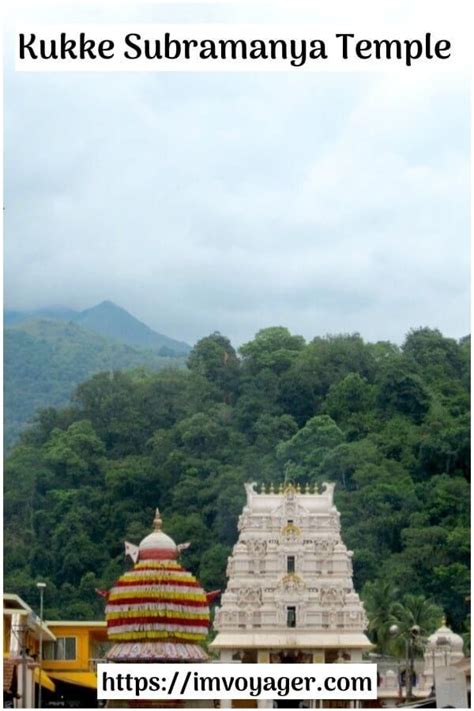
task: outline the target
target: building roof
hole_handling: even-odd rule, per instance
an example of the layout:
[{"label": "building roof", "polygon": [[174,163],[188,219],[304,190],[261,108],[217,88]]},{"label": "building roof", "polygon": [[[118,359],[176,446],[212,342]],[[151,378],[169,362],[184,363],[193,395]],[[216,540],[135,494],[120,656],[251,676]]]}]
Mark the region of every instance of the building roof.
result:
[{"label": "building roof", "polygon": [[166,534],[162,531],[162,521],[159,510],[157,507],[153,524],[154,530],[140,542],[138,552],[138,561],[149,560],[175,560],[178,554],[178,550],[176,544],[171,537]]},{"label": "building roof", "polygon": [[20,615],[24,617],[29,630],[38,637],[41,629],[43,640],[48,641],[55,641],[56,637],[49,628],[47,622],[41,619],[21,597],[15,594],[9,593],[4,593],[3,600],[4,602],[3,615]]},{"label": "building roof", "polygon": [[8,608],[13,609],[17,609],[17,610],[21,609],[30,611],[31,609],[26,602],[21,599],[17,594],[9,593],[4,593],[3,596],[4,606],[4,610],[6,607],[6,603],[8,603]]},{"label": "building roof", "polygon": [[324,482],[322,485],[322,492],[320,493],[316,490],[310,491],[309,486],[302,492],[298,485],[296,486],[290,483],[280,486],[279,491],[274,491],[272,486],[269,491],[264,490],[257,493],[256,486],[256,482],[245,483],[247,499],[247,505],[255,512],[261,513],[270,512],[276,509],[280,504],[284,493],[291,492],[298,496],[304,495],[304,504],[308,512],[316,514],[333,511],[333,499],[335,483],[331,482]]},{"label": "building roof", "polygon": [[97,689],[97,677],[95,673],[91,672],[79,672],[70,670],[65,672],[55,671],[48,671],[48,675],[53,679],[71,684],[93,689]]},{"label": "building roof", "polygon": [[464,642],[461,636],[455,633],[444,623],[431,635],[430,635],[428,643],[431,648],[442,647],[445,645],[453,651],[457,651],[462,652],[464,644]]},{"label": "building roof", "polygon": [[9,693],[11,689],[13,682],[16,665],[17,662],[15,660],[8,658],[4,658],[3,663],[3,688],[4,692]]},{"label": "building roof", "polygon": [[[106,607],[107,632],[110,640],[120,643],[132,643],[140,659],[149,654],[149,660],[176,660],[176,646],[192,647],[205,640],[209,626],[209,605],[206,594],[195,577],[177,562],[178,549],[174,541],[161,530],[162,522],[157,508],[153,523],[154,531],[144,538],[139,547],[138,559],[133,568],[122,575],[109,592]],[[129,656],[130,650],[126,644],[117,644],[107,657],[119,660],[121,654]],[[195,656],[207,658],[204,652],[197,647]],[[149,642],[159,642],[164,643],[153,645]]]}]

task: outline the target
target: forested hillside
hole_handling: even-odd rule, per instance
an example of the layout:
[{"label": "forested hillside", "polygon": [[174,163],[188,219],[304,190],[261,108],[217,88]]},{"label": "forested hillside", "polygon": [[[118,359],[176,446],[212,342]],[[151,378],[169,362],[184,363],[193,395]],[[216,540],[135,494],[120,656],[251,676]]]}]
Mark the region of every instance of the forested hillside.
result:
[{"label": "forested hillside", "polygon": [[357,335],[318,337],[309,343],[279,327],[265,329],[236,353],[227,339],[217,333],[201,340],[189,355],[188,370],[99,374],[78,386],[71,407],[42,412],[35,428],[25,434],[7,461],[5,507],[6,588],[36,604],[35,580],[47,581],[47,617],[81,618],[102,617],[103,603],[94,590],[108,587],[126,567],[122,541],[137,542],[149,531],[155,506],[161,507],[165,530],[179,542],[193,541],[183,558],[208,589],[225,586],[226,559],[236,538],[237,519],[244,501],[243,482],[251,480],[277,485],[286,478],[302,484],[336,481],[336,503],[342,515],[342,538],[354,552],[355,585],[360,592],[367,581],[392,581],[401,594],[422,594],[442,605],[453,627],[463,631],[468,610],[465,598],[469,590],[469,338],[458,342],[428,328],[410,332],[401,348],[387,342],[366,343]]},{"label": "forested hillside", "polygon": [[93,374],[103,370],[136,368],[142,365],[152,369],[183,365],[185,360],[161,356],[155,352],[134,348],[105,338],[74,323],[48,319],[37,319],[23,322],[17,319],[16,326],[4,330],[4,373],[5,443],[8,448],[40,407],[66,405],[75,387]]},{"label": "forested hillside", "polygon": [[142,348],[156,351],[159,355],[168,356],[188,355],[191,349],[187,343],[176,340],[154,330],[139,320],[123,308],[113,302],[106,300],[90,308],[80,311],[62,307],[50,308],[45,308],[33,311],[24,311],[4,310],[4,326],[13,326],[26,322],[48,320],[74,322],[83,328],[98,334],[106,338],[137,348]]}]

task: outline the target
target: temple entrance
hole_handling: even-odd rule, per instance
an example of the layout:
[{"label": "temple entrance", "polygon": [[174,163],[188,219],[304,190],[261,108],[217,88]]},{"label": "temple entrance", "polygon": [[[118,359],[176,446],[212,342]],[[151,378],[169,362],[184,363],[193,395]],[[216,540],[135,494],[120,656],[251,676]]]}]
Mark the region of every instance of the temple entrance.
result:
[{"label": "temple entrance", "polygon": [[[270,654],[270,663],[280,664],[297,663],[295,664],[310,663],[313,661],[313,655],[310,653],[298,650],[282,650],[282,651]],[[285,699],[277,699],[273,701],[273,708],[309,708],[309,701],[305,700],[299,700],[295,699],[291,700]]]},{"label": "temple entrance", "polygon": [[270,663],[280,664],[281,663],[312,663],[313,659],[312,653],[302,651],[298,650],[283,650],[279,652],[270,653]]},{"label": "temple entrance", "polygon": [[309,704],[311,703],[307,700],[302,701],[296,700],[285,700],[280,699],[273,701],[273,708],[310,708]]},{"label": "temple entrance", "polygon": [[246,649],[240,655],[240,659],[242,663],[257,663],[258,659],[258,653],[256,649]]}]

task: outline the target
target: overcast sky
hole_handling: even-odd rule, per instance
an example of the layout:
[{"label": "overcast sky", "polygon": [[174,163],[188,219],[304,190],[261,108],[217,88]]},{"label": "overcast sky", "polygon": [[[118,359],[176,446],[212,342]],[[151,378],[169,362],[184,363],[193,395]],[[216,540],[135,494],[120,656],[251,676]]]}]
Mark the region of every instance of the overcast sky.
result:
[{"label": "overcast sky", "polygon": [[[284,325],[309,339],[319,334],[358,331],[368,340],[389,339],[400,343],[409,328],[425,325],[439,328],[447,335],[459,337],[469,332],[469,86],[467,78],[454,74],[422,75],[414,71],[386,76],[375,74],[97,74],[20,74],[7,65],[5,133],[5,300],[7,308],[28,309],[57,305],[83,309],[109,298],[160,332],[191,342],[218,329],[239,345],[265,326]],[[91,8],[63,18],[102,21],[262,20],[255,8],[237,16],[235,8],[171,8],[130,6],[119,13]]]}]

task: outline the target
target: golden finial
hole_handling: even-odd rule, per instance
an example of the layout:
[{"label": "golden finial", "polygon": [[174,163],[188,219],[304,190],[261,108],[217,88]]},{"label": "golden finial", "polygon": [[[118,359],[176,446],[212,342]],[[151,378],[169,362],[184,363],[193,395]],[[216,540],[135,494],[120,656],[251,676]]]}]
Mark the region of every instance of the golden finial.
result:
[{"label": "golden finial", "polygon": [[283,483],[280,483],[279,485],[278,492],[279,494],[283,494]]},{"label": "golden finial", "polygon": [[443,614],[442,619],[442,626],[446,627],[447,625],[447,619],[445,614]]},{"label": "golden finial", "polygon": [[296,489],[297,494],[301,494],[301,486],[298,482],[297,484]]},{"label": "golden finial", "polygon": [[156,508],[155,512],[155,516],[153,522],[153,528],[155,532],[157,532],[161,531],[162,527],[162,521],[159,509],[160,508]]},{"label": "golden finial", "polygon": [[276,493],[274,491],[274,488],[273,481],[270,485],[270,494]]},{"label": "golden finial", "polygon": [[305,494],[309,494],[310,492],[310,487],[309,482],[307,482],[305,488]]}]

